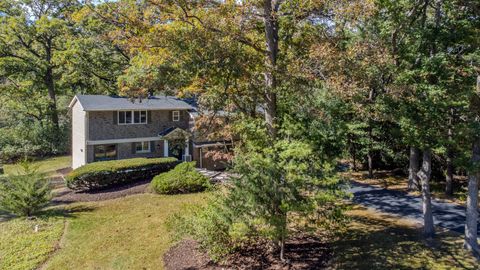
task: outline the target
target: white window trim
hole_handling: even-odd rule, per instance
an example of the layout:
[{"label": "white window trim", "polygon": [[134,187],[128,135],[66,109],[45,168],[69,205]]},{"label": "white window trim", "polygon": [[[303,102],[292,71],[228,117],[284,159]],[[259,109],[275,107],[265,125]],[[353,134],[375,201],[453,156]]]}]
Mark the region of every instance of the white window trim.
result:
[{"label": "white window trim", "polygon": [[[146,110],[121,110],[117,111],[117,124],[120,125],[143,125],[148,124],[148,111]],[[120,112],[127,112],[131,111],[132,123],[120,123]],[[135,111],[141,112],[145,112],[145,122],[143,123],[134,123],[134,112],[137,112]],[[140,118],[141,120],[141,116],[140,114]],[[126,116],[125,117],[126,119]]]},{"label": "white window trim", "polygon": [[180,121],[180,111],[173,111],[172,114],[172,121],[176,122]]},{"label": "white window trim", "polygon": [[[150,141],[143,141],[141,142],[137,142],[135,145],[135,153],[151,153],[151,148],[150,143],[151,145]],[[140,144],[142,145],[142,150],[140,151],[137,150],[137,145]],[[143,149],[143,144],[147,143],[145,144],[147,144],[147,149]]]}]

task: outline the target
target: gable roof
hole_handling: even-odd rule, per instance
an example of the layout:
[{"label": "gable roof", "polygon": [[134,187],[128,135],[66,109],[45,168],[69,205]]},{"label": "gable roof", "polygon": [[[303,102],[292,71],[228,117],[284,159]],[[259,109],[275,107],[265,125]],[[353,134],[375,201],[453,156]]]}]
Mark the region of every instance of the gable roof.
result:
[{"label": "gable roof", "polygon": [[159,133],[158,136],[164,139],[168,139],[169,140],[182,138],[184,139],[189,138],[192,134],[189,132],[180,128],[176,127],[170,127]]},{"label": "gable roof", "polygon": [[125,97],[102,95],[75,95],[69,106],[70,110],[78,101],[84,110],[85,111],[100,111],[123,110],[171,110],[175,109],[180,110],[188,110],[193,109],[193,107],[181,99],[171,96],[154,96],[141,100],[137,99],[133,100]]}]

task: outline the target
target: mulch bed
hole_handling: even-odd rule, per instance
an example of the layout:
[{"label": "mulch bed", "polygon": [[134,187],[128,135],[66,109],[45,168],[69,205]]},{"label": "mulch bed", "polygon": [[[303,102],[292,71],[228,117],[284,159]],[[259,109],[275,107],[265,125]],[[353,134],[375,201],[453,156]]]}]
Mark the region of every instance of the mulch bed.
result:
[{"label": "mulch bed", "polygon": [[94,191],[76,191],[69,189],[65,187],[55,190],[55,196],[52,201],[56,204],[66,203],[81,202],[100,201],[114,199],[124,197],[130,195],[144,193],[147,191],[150,181],[143,181],[134,183],[106,189]]},{"label": "mulch bed", "polygon": [[194,269],[201,270],[234,269],[259,269],[273,270],[300,269],[304,270],[309,269],[322,269],[328,267],[329,261],[332,256],[332,252],[328,247],[326,243],[319,238],[310,236],[299,236],[291,238],[286,244],[286,251],[285,256],[288,262],[282,262],[279,258],[278,251],[266,247],[265,243],[260,243],[246,247],[227,257],[222,264],[216,264],[209,259],[208,255],[198,249],[198,244],[192,240],[185,240],[172,247],[164,256],[165,269],[170,270],[190,270]]}]

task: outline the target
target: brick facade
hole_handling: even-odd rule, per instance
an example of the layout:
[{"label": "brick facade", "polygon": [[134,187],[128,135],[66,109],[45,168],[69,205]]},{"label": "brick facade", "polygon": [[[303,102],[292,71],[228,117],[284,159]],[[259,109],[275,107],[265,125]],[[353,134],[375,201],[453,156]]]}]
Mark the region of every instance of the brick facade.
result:
[{"label": "brick facade", "polygon": [[116,123],[117,119],[117,111],[92,111],[88,112],[88,140],[105,140],[150,137],[154,137],[167,128],[172,127],[178,127],[184,129],[188,129],[189,125],[189,115],[186,110],[180,111],[180,121],[172,121],[172,111],[164,110],[157,110],[153,111],[148,111],[148,124],[141,124],[119,125]]}]

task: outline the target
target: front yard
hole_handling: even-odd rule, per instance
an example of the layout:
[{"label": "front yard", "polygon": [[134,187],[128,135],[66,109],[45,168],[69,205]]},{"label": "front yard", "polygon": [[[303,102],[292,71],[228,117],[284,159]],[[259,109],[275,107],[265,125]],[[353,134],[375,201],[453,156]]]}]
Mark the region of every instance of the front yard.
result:
[{"label": "front yard", "polygon": [[[92,202],[77,202],[52,206],[36,219],[13,218],[0,214],[0,269],[164,269],[163,256],[174,244],[165,224],[168,216],[181,210],[184,204],[200,204],[205,202],[208,193],[200,193],[185,195],[158,195],[150,193],[142,193],[119,198]],[[469,254],[461,248],[462,236],[445,231],[438,234],[436,240],[427,242],[422,237],[417,223],[365,209],[354,205],[348,213],[350,220],[345,229],[334,236],[323,236],[316,245],[325,247],[314,253],[308,253],[308,259],[300,254],[296,265],[302,265],[302,260],[308,261],[312,255],[320,257],[328,269],[475,269],[476,264]],[[51,160],[41,161],[40,166],[43,171],[52,175],[68,162],[67,157]],[[292,253],[301,250],[307,251],[313,247],[307,246],[293,246]],[[15,170],[15,166],[7,167],[10,173]]]},{"label": "front yard", "polygon": [[[0,223],[0,269],[32,269],[46,261],[42,269],[158,269],[162,267],[162,256],[171,244],[169,234],[164,225],[167,216],[179,210],[184,203],[202,203],[205,194],[163,196],[151,194],[140,194],[118,199],[98,202],[71,204],[61,209],[57,208],[57,216],[43,217],[37,220],[14,219]],[[39,232],[34,232],[35,225],[39,225]],[[58,215],[62,209],[64,216]],[[65,234],[62,236],[65,226]]]},{"label": "front yard", "polygon": [[[64,216],[60,216],[57,212],[34,221],[15,219],[0,223],[0,269],[32,269],[42,264],[42,269],[163,269],[163,255],[173,244],[164,224],[165,219],[172,213],[180,210],[183,204],[188,203],[198,204],[204,202],[205,194],[201,194],[163,196],[151,194],[140,194],[107,201],[86,203],[76,203],[66,207]],[[461,247],[461,236],[444,232],[438,235],[438,239],[430,243],[422,240],[420,231],[415,224],[356,207],[348,213],[352,220],[337,238],[324,239],[332,257],[328,266],[336,269],[475,269],[475,262]],[[39,232],[34,234],[34,227],[39,224]]]}]

